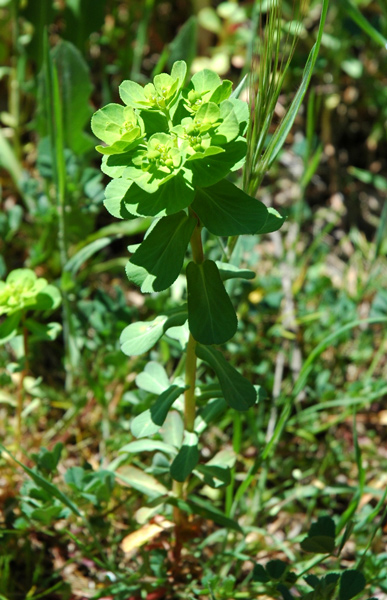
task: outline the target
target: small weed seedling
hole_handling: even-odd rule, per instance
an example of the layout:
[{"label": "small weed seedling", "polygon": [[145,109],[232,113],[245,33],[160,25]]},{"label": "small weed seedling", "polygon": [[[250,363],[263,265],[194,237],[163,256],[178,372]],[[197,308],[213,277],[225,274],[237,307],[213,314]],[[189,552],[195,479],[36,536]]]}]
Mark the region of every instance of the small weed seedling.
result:
[{"label": "small weed seedling", "polygon": [[[22,340],[20,357],[18,369],[21,373],[18,386],[16,415],[17,413],[16,440],[16,446],[20,452],[22,429],[22,415],[24,400],[24,382],[28,369],[29,335],[33,341],[55,339],[61,328],[57,323],[42,324],[37,321],[35,313],[40,312],[48,313],[57,308],[61,301],[60,292],[56,287],[47,283],[46,279],[37,277],[31,269],[15,269],[10,273],[5,282],[0,280],[0,316],[5,315],[5,319],[0,326],[0,345],[5,344],[20,334]],[[27,318],[27,313],[33,311],[33,316]]]}]

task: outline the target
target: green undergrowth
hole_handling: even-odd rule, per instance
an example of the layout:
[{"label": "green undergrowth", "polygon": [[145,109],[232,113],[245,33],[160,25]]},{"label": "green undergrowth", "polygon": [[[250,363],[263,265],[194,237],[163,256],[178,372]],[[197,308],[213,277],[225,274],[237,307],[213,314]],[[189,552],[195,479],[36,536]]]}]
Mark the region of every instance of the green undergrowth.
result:
[{"label": "green undergrowth", "polygon": [[387,593],[386,542],[386,348],[387,296],[385,90],[387,15],[382,3],[370,2],[263,2],[94,2],[86,0],[61,3],[3,0],[0,4],[1,43],[0,240],[0,600],[93,598],[126,600],[143,599],[382,600]]}]

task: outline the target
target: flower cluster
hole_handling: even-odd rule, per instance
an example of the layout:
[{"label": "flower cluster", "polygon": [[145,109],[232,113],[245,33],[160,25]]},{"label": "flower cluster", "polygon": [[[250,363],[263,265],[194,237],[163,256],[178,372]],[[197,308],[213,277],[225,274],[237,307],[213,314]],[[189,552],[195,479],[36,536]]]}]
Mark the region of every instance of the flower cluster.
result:
[{"label": "flower cluster", "polygon": [[[239,167],[243,161],[246,153],[246,142],[243,136],[247,127],[249,115],[247,103],[231,97],[232,83],[226,80],[222,82],[217,74],[206,69],[194,75],[188,85],[184,86],[187,68],[184,61],[174,62],[170,75],[164,73],[155,76],[153,82],[143,87],[132,81],[124,81],[120,87],[120,97],[126,106],[112,103],[97,111],[92,120],[92,130],[106,145],[96,147],[104,155],[102,170],[115,180],[121,180],[107,188],[105,206],[115,216],[131,216],[135,215],[156,216],[171,214],[189,206],[194,198],[194,188],[212,186],[225,177],[230,171]],[[168,196],[176,194],[177,189],[180,201],[174,204],[168,201]],[[149,195],[153,195],[153,204]]]},{"label": "flower cluster", "polygon": [[53,286],[48,284],[46,279],[42,278],[37,278],[36,274],[30,269],[14,269],[8,276],[5,282],[0,280],[0,315],[10,315],[23,310],[30,309],[54,309],[60,304],[60,294],[58,289]]}]

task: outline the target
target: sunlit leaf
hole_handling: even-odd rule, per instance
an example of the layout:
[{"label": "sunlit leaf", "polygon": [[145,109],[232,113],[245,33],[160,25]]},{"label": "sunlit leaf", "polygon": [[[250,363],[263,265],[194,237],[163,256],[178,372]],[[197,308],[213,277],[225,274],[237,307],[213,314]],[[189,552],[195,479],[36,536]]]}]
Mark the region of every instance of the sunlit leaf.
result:
[{"label": "sunlit leaf", "polygon": [[146,364],[144,371],[138,374],[136,378],[136,384],[139,388],[154,394],[160,394],[166,390],[169,386],[169,380],[166,372],[162,365],[156,362],[152,361]]},{"label": "sunlit leaf", "polygon": [[125,485],[131,487],[144,494],[152,498],[168,494],[168,489],[163,485],[154,477],[133,466],[123,466],[118,468],[115,472],[116,477]]},{"label": "sunlit leaf", "polygon": [[164,315],[160,315],[151,321],[132,323],[123,330],[120,339],[121,348],[124,353],[130,356],[139,355],[151,349],[154,345],[162,336],[169,327],[183,325],[187,318],[187,311],[183,308],[168,316]]}]

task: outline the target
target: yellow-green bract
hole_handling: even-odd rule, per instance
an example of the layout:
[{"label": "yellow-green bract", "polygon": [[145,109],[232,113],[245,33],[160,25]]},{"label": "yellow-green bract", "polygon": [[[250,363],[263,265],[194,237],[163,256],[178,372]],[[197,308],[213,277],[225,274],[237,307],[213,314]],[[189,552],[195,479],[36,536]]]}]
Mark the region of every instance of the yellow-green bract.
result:
[{"label": "yellow-green bract", "polygon": [[30,309],[51,310],[56,308],[60,303],[61,298],[59,290],[53,286],[48,284],[46,279],[37,277],[33,270],[27,269],[14,269],[8,276],[5,282],[0,280],[0,315],[6,314],[10,315],[19,311]]},{"label": "yellow-green bract", "polygon": [[[92,118],[92,131],[105,145],[97,145],[97,150],[103,154],[102,170],[112,178],[121,180],[120,185],[114,187],[114,202],[108,186],[105,204],[108,210],[117,217],[125,214],[149,216],[159,216],[173,213],[188,207],[193,200],[195,188],[214,185],[243,163],[246,153],[246,142],[244,138],[249,118],[249,111],[246,103],[230,97],[232,86],[230,81],[221,81],[217,74],[207,69],[195,74],[188,85],[184,86],[186,75],[186,65],[184,61],[174,62],[170,75],[164,73],[155,76],[153,82],[143,87],[132,81],[124,81],[120,87],[120,96],[125,105],[111,103],[97,111]],[[172,196],[179,198],[176,204],[167,199]],[[135,201],[127,202],[130,187],[130,197]],[[123,202],[125,208],[119,208]],[[153,195],[152,202],[148,195]]]},{"label": "yellow-green bract", "polygon": [[249,196],[227,179],[228,174],[243,165],[246,154],[246,141],[244,137],[249,123],[249,109],[247,103],[231,96],[232,84],[229,80],[222,81],[217,74],[207,69],[194,74],[190,82],[185,85],[187,67],[183,60],[174,63],[170,74],[160,74],[144,87],[132,81],[124,81],[120,86],[120,97],[125,104],[109,104],[96,112],[92,119],[92,131],[106,144],[97,146],[97,150],[103,154],[102,170],[112,178],[105,191],[105,207],[116,218],[151,217],[159,219],[153,230],[149,230],[139,249],[128,263],[126,271],[129,279],[141,287],[143,292],[155,292],[164,290],[174,283],[181,270],[194,226],[205,227],[212,235],[229,236],[274,231],[281,226],[283,219],[256,199]]}]

